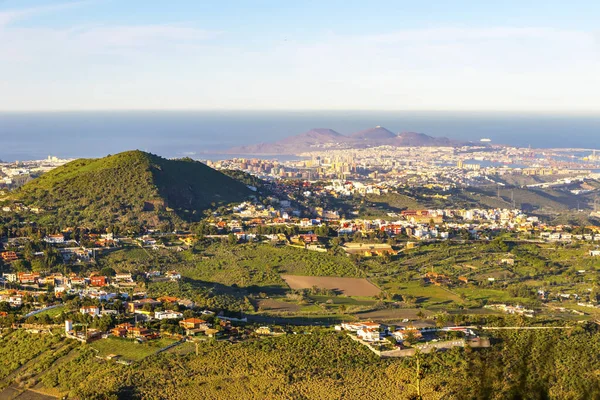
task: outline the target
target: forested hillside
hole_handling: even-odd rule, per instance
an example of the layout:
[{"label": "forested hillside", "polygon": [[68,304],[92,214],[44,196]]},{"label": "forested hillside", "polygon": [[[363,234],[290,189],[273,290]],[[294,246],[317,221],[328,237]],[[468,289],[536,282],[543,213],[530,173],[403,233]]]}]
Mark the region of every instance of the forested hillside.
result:
[{"label": "forested hillside", "polygon": [[142,151],[131,151],[98,159],[79,159],[49,172],[24,186],[15,194],[14,199],[32,207],[42,208],[38,221],[68,226],[92,226],[117,224],[126,225],[144,224],[156,225],[161,221],[182,221],[197,220],[203,216],[202,211],[216,204],[223,204],[245,200],[252,192],[246,185],[191,159],[169,160]]}]

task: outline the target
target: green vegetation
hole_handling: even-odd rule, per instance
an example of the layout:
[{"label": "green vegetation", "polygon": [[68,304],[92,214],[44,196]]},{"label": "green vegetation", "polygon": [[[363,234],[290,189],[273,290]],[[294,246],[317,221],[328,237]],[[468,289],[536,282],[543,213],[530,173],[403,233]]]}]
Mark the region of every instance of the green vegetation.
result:
[{"label": "green vegetation", "polygon": [[[315,329],[311,334],[302,334],[248,341],[236,344],[214,341],[200,342],[198,357],[191,346],[147,357],[129,367],[97,359],[90,345],[69,346],[70,341],[58,338],[53,340],[64,348],[61,356],[50,367],[39,357],[22,369],[10,366],[2,379],[3,386],[13,382],[65,395],[69,398],[102,399],[177,399],[238,397],[241,392],[245,398],[314,398],[327,399],[350,398],[382,398],[415,399],[415,359],[380,359],[363,346],[340,334]],[[494,333],[491,349],[476,350],[455,348],[447,352],[421,355],[422,373],[421,385],[423,398],[490,399],[598,398],[600,391],[598,376],[598,354],[600,350],[600,334],[595,326],[580,326],[569,330],[511,331]],[[23,346],[47,337],[22,333],[13,337],[11,344],[4,351],[4,361]],[[49,352],[50,344],[46,343],[44,353]]]},{"label": "green vegetation", "polygon": [[93,342],[90,346],[97,351],[99,356],[104,357],[111,355],[116,355],[123,359],[131,361],[139,361],[150,355],[154,354],[159,350],[175,343],[175,340],[163,338],[142,343],[139,343],[137,340],[131,339],[112,337],[109,338]]},{"label": "green vegetation", "polygon": [[39,336],[28,334],[21,330],[10,332],[1,336],[0,340],[0,358],[3,366],[0,370],[0,380],[4,379],[11,374],[32,360],[38,358],[45,352],[50,351],[61,343],[61,338],[48,335]]},{"label": "green vegetation", "polygon": [[499,188],[495,185],[482,186],[443,190],[439,188],[415,187],[410,186],[400,187],[395,191],[379,195],[355,196],[333,198],[311,199],[311,206],[320,206],[330,209],[338,210],[349,217],[352,211],[358,211],[361,218],[386,217],[390,212],[399,213],[404,210],[426,209],[512,208],[516,207],[531,213],[535,213],[557,223],[578,222],[589,222],[589,212],[581,213],[574,212],[578,208],[592,210],[593,198],[587,195],[575,195],[566,190],[560,190],[549,188],[531,188],[509,185]]},{"label": "green vegetation", "polygon": [[211,242],[207,241],[198,244],[189,251],[177,252],[170,249],[162,249],[150,251],[140,248],[130,247],[111,252],[98,258],[98,264],[102,267],[113,267],[116,271],[139,272],[146,271],[150,268],[158,268],[162,265],[164,270],[176,269],[186,277],[198,281],[219,283],[228,286],[247,287],[288,287],[279,274],[292,274],[297,275],[354,277],[360,275],[355,266],[348,257],[339,255],[316,253],[288,246],[276,246],[268,244],[244,244],[232,245],[221,241]]},{"label": "green vegetation", "polygon": [[[489,242],[445,242],[420,246],[391,258],[378,257],[372,258],[350,257],[336,253],[318,253],[292,247],[267,244],[230,244],[225,241],[201,241],[189,250],[178,252],[171,249],[147,250],[136,247],[128,247],[99,256],[97,269],[112,268],[116,271],[140,274],[151,269],[178,270],[184,278],[181,282],[147,282],[150,296],[169,295],[189,298],[206,307],[215,306],[232,310],[252,310],[248,299],[262,294],[302,306],[297,312],[305,314],[318,310],[306,307],[319,303],[321,312],[335,313],[363,311],[367,308],[395,307],[396,301],[403,301],[405,306],[438,310],[446,308],[476,308],[495,303],[520,304],[536,308],[540,306],[537,289],[551,290],[555,295],[561,291],[578,294],[583,301],[595,301],[595,295],[599,293],[596,274],[600,269],[600,259],[588,256],[591,244],[550,244],[522,242],[508,236]],[[347,303],[348,308],[340,311],[338,296],[327,293],[308,293],[299,296],[291,293],[281,274],[316,276],[365,277],[384,291],[377,304],[372,297],[369,304]],[[437,286],[424,280],[424,275],[431,272],[447,276],[447,282]],[[265,307],[272,312],[290,313],[289,307]],[[514,259],[514,265],[501,264],[501,259]],[[327,299],[320,299],[314,294],[331,296]],[[462,282],[457,278],[466,279],[468,283]]]},{"label": "green vegetation", "polygon": [[139,151],[131,151],[98,159],[79,159],[49,172],[22,187],[14,196],[14,200],[49,211],[34,217],[42,223],[50,223],[61,226],[134,226],[145,225],[158,226],[161,222],[166,224],[201,219],[202,211],[215,205],[241,201],[252,193],[244,184],[236,181],[219,172],[191,159],[169,160]]}]

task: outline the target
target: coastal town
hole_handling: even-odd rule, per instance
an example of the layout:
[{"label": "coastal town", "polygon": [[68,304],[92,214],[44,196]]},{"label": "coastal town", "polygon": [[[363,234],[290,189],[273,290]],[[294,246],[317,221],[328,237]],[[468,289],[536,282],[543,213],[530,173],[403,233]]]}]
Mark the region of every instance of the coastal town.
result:
[{"label": "coastal town", "polygon": [[392,187],[399,185],[419,186],[430,185],[441,188],[461,187],[481,184],[498,183],[502,184],[502,178],[514,176],[544,177],[544,181],[557,182],[562,178],[582,179],[597,177],[600,170],[600,157],[595,150],[579,149],[543,149],[517,148],[505,146],[486,147],[400,147],[378,146],[365,149],[335,150],[324,150],[299,153],[296,160],[283,161],[271,160],[266,156],[251,158],[238,158],[218,161],[204,160],[208,165],[217,169],[239,169],[266,179],[347,180]]}]

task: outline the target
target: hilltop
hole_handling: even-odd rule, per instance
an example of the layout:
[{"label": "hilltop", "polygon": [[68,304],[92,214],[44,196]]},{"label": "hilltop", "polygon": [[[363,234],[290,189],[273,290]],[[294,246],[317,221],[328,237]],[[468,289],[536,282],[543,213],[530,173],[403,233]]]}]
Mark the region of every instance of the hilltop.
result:
[{"label": "hilltop", "polygon": [[398,135],[380,125],[375,127],[360,131],[347,136],[328,128],[318,128],[271,143],[262,143],[237,147],[230,149],[225,153],[240,154],[250,154],[273,155],[296,154],[323,149],[355,149],[385,145],[401,147],[412,146],[458,146],[466,144],[444,137],[434,137],[421,133],[405,132]]},{"label": "hilltop", "polygon": [[55,169],[28,183],[15,193],[14,200],[30,206],[40,207],[46,211],[39,215],[46,222],[53,222],[60,225],[139,224],[155,226],[162,222],[173,222],[198,219],[204,210],[214,205],[242,201],[253,193],[247,186],[199,162],[189,159],[170,160],[140,151],[129,151],[97,159],[78,159]]}]

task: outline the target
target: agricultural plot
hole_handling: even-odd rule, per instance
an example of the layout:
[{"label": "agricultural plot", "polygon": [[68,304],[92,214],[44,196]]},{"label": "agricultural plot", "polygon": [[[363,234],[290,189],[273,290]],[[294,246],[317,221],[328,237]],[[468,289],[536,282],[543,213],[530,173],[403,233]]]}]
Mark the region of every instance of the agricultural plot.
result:
[{"label": "agricultural plot", "polygon": [[291,275],[283,275],[281,276],[292,289],[305,289],[315,287],[338,291],[348,296],[375,296],[380,293],[380,289],[365,279],[353,278],[327,277],[301,276]]},{"label": "agricultural plot", "polygon": [[423,307],[445,307],[452,303],[463,304],[463,300],[457,295],[451,291],[442,287],[429,284],[425,285],[417,281],[412,281],[408,282],[398,282],[390,283],[384,287],[384,290],[404,296],[413,296],[415,299],[415,303]]},{"label": "agricultural plot", "polygon": [[[425,309],[420,309],[413,308],[409,309],[389,309],[377,310],[354,314],[358,317],[363,320],[394,321],[401,321],[405,319],[415,320],[432,316],[434,313]],[[418,315],[422,312],[422,316]]]},{"label": "agricultural plot", "polygon": [[266,299],[258,301],[258,309],[262,311],[279,312],[296,312],[300,310],[300,306],[299,305],[288,302],[271,299]]},{"label": "agricultural plot", "polygon": [[144,343],[139,343],[133,340],[113,337],[108,337],[110,338],[97,340],[90,345],[97,350],[100,357],[106,357],[113,354],[130,361],[139,361],[146,357],[156,353],[159,350],[175,342],[175,340],[167,339],[163,339],[155,340]]}]

